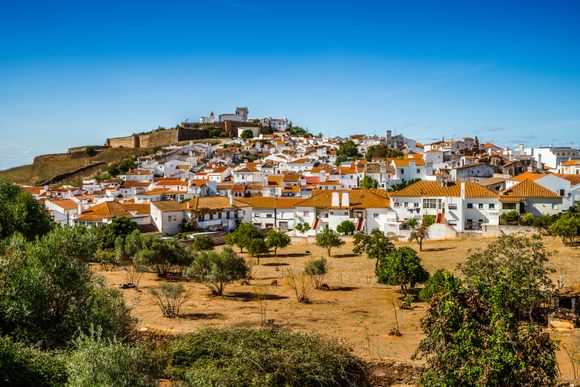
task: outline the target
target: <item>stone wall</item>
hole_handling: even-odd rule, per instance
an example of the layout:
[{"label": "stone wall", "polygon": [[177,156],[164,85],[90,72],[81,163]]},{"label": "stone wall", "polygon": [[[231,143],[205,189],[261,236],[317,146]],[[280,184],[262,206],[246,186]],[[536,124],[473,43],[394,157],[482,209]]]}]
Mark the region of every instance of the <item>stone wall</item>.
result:
[{"label": "stone wall", "polygon": [[112,138],[108,138],[105,143],[105,146],[116,148],[122,147],[127,148],[139,148],[140,146],[139,136],[131,135],[131,136]]}]

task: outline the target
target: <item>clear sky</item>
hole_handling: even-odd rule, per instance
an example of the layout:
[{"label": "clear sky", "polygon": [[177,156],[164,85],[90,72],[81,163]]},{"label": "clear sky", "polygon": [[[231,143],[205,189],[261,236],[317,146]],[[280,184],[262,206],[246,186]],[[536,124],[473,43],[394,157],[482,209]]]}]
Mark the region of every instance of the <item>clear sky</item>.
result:
[{"label": "clear sky", "polygon": [[580,1],[489,1],[421,1],[315,0],[273,1],[238,0],[90,1],[7,1],[0,3],[0,169],[29,162],[36,154],[65,151],[70,145],[102,144],[107,137],[120,136],[199,118],[213,110],[216,114],[233,111],[236,106],[249,106],[251,117],[284,116],[316,133],[343,135],[355,133],[384,134],[388,128],[426,142],[434,138],[470,135],[508,146],[522,141],[528,145],[578,145],[580,141]]}]

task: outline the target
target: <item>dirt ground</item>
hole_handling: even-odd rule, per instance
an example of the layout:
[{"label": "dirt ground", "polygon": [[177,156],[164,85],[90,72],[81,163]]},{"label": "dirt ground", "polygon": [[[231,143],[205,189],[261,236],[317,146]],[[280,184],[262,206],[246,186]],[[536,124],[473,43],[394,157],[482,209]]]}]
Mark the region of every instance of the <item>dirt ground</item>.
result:
[{"label": "dirt ground", "polygon": [[[364,256],[357,256],[352,253],[352,244],[349,240],[341,248],[333,250],[329,273],[325,281],[331,290],[314,290],[310,292],[311,304],[298,304],[294,293],[285,280],[288,270],[301,270],[308,259],[326,256],[326,251],[315,246],[313,238],[294,240],[289,247],[279,250],[279,257],[263,258],[252,269],[253,278],[248,285],[232,284],[227,287],[223,297],[212,297],[205,286],[186,282],[188,296],[181,312],[183,317],[176,319],[162,318],[160,311],[149,294],[148,289],[159,286],[162,282],[154,273],[145,273],[139,285],[140,290],[130,289],[122,290],[125,299],[138,321],[138,328],[173,333],[191,332],[205,326],[220,327],[258,327],[261,323],[260,303],[256,299],[256,288],[264,288],[266,295],[266,319],[272,319],[275,324],[306,332],[315,332],[337,340],[351,349],[356,355],[371,361],[395,361],[413,364],[421,364],[410,359],[422,337],[420,321],[426,310],[426,303],[415,303],[412,310],[401,310],[396,306],[400,296],[397,287],[376,284],[374,273],[374,262]],[[470,249],[483,249],[493,239],[466,239],[445,241],[426,241],[420,256],[425,267],[431,273],[440,268],[456,270],[458,264],[465,260]],[[562,276],[568,285],[580,285],[580,249],[564,247],[559,239],[547,237],[543,240],[549,250],[555,251],[549,265],[558,271],[552,275],[555,282]],[[569,351],[580,343],[580,331],[576,330],[566,332],[552,332],[553,336],[562,341],[562,345]],[[573,376],[573,368],[566,352],[560,349],[558,358],[562,379],[571,380]],[[112,287],[117,287],[126,280],[122,268],[102,273]],[[395,327],[397,318],[402,337],[395,337],[388,334]],[[410,246],[418,250],[418,245],[402,242],[397,244]],[[275,279],[279,285],[271,285]]]}]

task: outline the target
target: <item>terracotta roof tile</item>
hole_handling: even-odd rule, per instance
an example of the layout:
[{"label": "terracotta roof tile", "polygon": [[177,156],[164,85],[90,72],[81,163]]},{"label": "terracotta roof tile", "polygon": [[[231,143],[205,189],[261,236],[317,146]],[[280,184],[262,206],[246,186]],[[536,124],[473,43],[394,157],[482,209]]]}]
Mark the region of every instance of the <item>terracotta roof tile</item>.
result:
[{"label": "terracotta roof tile", "polygon": [[[419,181],[391,194],[390,197],[443,197],[447,196],[458,197],[461,195],[461,187],[459,182],[452,182],[445,186],[438,182],[434,181]],[[465,184],[465,192],[466,198],[496,198],[498,194],[477,183],[466,181]]]},{"label": "terracotta roof tile", "polygon": [[559,195],[536,183],[531,180],[525,180],[502,192],[500,196],[500,201],[514,200],[514,198],[518,198],[522,200],[530,198],[558,199],[562,199]]}]

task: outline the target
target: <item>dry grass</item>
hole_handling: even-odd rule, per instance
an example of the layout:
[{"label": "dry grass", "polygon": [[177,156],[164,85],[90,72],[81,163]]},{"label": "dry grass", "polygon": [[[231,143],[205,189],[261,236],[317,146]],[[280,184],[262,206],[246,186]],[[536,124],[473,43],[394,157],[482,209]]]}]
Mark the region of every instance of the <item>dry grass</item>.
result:
[{"label": "dry grass", "polygon": [[[123,290],[125,299],[132,308],[134,316],[138,318],[138,328],[145,328],[171,333],[192,332],[204,326],[227,327],[260,327],[264,316],[252,287],[268,285],[266,294],[260,296],[262,300],[267,300],[267,318],[280,325],[305,332],[316,332],[335,339],[353,349],[355,354],[370,360],[383,360],[387,359],[412,363],[410,358],[422,337],[419,321],[427,309],[424,303],[414,304],[413,310],[397,310],[397,316],[402,337],[388,336],[389,331],[396,327],[396,323],[392,303],[400,297],[396,287],[385,286],[376,284],[374,273],[374,261],[352,254],[352,243],[348,242],[337,250],[329,261],[330,269],[325,281],[330,286],[330,290],[314,290],[310,292],[311,304],[298,303],[294,293],[283,278],[287,270],[301,270],[308,259],[326,255],[324,250],[303,241],[293,241],[293,245],[279,251],[280,258],[262,258],[261,265],[254,268],[254,278],[249,285],[234,284],[228,287],[223,297],[212,297],[203,285],[186,283],[189,296],[182,308],[182,319],[163,319],[154,301],[148,294],[148,288],[157,287],[164,282],[152,273],[146,273],[140,284],[142,292],[133,289]],[[426,241],[421,256],[424,265],[431,273],[440,267],[456,271],[457,264],[464,261],[470,249],[485,248],[491,239],[470,239],[453,241]],[[544,238],[547,248],[557,251],[551,260],[551,267],[562,271],[568,284],[580,284],[580,249],[565,248],[557,238]],[[126,280],[121,270],[103,273],[111,285],[116,287]],[[565,353],[561,350],[558,356],[563,376],[571,375],[572,368]],[[580,335],[577,331],[557,335],[563,340],[570,343]],[[417,248],[416,243],[396,243]],[[560,273],[553,273],[553,281],[557,280]],[[276,279],[279,286],[268,286]],[[304,255],[305,250],[311,251],[313,255]],[[278,262],[282,265],[276,270]]]}]

